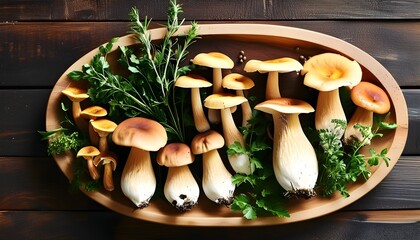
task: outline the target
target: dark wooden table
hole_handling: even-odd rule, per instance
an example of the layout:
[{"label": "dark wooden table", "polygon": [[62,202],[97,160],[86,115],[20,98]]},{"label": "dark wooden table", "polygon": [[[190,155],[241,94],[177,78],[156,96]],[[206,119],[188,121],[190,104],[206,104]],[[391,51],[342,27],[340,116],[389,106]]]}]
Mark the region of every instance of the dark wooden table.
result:
[{"label": "dark wooden table", "polygon": [[137,6],[143,15],[151,16],[157,22],[166,19],[167,1],[94,1],[86,0],[64,1],[4,1],[0,2],[0,239],[129,239],[133,238],[150,239],[185,238],[192,239],[256,239],[261,237],[279,239],[417,239],[420,234],[420,106],[420,4],[419,0],[405,1],[327,1],[323,0],[245,1],[188,0],[182,1],[185,12],[184,18],[197,20],[201,23],[228,22],[264,23],[297,27],[316,31],[340,38],[362,49],[375,58],[390,71],[400,86],[406,99],[409,116],[409,132],[406,146],[400,159],[390,174],[373,190],[356,202],[337,212],[316,219],[285,225],[243,228],[213,227],[181,227],[158,224],[129,218],[106,209],[81,193],[69,193],[69,183],[52,158],[46,155],[46,143],[41,141],[36,130],[44,130],[46,105],[52,88],[59,77],[71,64],[87,52],[115,36],[126,35],[128,28],[128,11],[133,6]]}]

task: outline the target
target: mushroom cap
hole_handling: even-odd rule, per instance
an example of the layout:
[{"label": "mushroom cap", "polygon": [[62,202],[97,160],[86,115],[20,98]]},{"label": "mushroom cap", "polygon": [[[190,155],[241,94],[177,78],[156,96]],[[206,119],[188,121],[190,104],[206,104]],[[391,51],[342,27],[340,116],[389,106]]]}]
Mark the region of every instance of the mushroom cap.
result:
[{"label": "mushroom cap", "polygon": [[272,114],[275,113],[284,113],[288,114],[303,113],[309,113],[314,111],[314,108],[308,103],[302,100],[289,98],[278,98],[274,99],[270,99],[256,105],[255,108],[257,110]]},{"label": "mushroom cap", "polygon": [[110,120],[106,119],[101,119],[93,121],[92,120],[91,124],[95,131],[95,132],[102,133],[111,133],[116,129],[117,125],[117,124]]},{"label": "mushroom cap", "polygon": [[312,57],[307,61],[305,63],[301,72],[302,75],[306,74],[304,80],[304,84],[309,87],[314,88],[320,91],[331,91],[343,86],[348,86],[352,87],[358,84],[362,78],[362,70],[359,64],[355,61],[349,59],[339,54],[333,53],[324,53]]},{"label": "mushroom cap", "polygon": [[246,90],[251,88],[255,85],[252,79],[241,74],[237,73],[232,73],[225,76],[222,81],[222,86],[225,88],[235,90]]},{"label": "mushroom cap", "polygon": [[159,151],[156,158],[157,162],[160,166],[173,167],[177,167],[181,166],[188,165],[194,162],[194,155],[193,155],[189,146],[183,143],[170,143],[165,146],[161,149]]},{"label": "mushroom cap", "polygon": [[201,53],[195,56],[193,60],[193,63],[197,65],[213,68],[228,69],[232,69],[234,66],[234,62],[226,55],[222,53],[218,52],[211,52],[207,53]]},{"label": "mushroom cap", "polygon": [[85,81],[73,81],[69,84],[70,85],[63,90],[62,89],[62,93],[68,97],[72,102],[80,102],[90,97],[88,96],[87,92],[88,86]]},{"label": "mushroom cap", "polygon": [[245,97],[232,94],[228,93],[220,93],[216,94],[213,94],[207,97],[204,101],[204,106],[210,109],[223,109],[228,108],[242,104],[242,103],[248,101]]},{"label": "mushroom cap", "polygon": [[269,60],[264,61],[256,60],[251,60],[247,62],[244,68],[245,72],[255,72],[257,71],[261,73],[270,72],[276,72],[285,73],[295,71],[299,71],[303,68],[302,64],[298,61],[292,58],[286,57],[282,57],[284,58],[280,58]]},{"label": "mushroom cap", "polygon": [[93,163],[96,167],[97,166],[102,162],[103,165],[107,164],[111,164],[112,170],[115,171],[117,164],[117,158],[115,154],[111,152],[107,152],[103,154],[101,154],[99,155],[94,158]]},{"label": "mushroom cap", "polygon": [[78,157],[92,157],[96,156],[100,154],[100,152],[96,147],[92,146],[85,146],[78,151],[77,156]]},{"label": "mushroom cap", "polygon": [[196,135],[193,139],[191,143],[191,147],[193,154],[202,154],[208,152],[212,150],[218,149],[223,147],[225,143],[223,136],[219,133],[213,130],[210,130],[203,133]]},{"label": "mushroom cap", "polygon": [[183,76],[180,77],[176,80],[175,85],[175,86],[183,88],[197,88],[208,87],[212,86],[212,83],[208,82],[205,78],[197,74],[189,74],[191,75]]},{"label": "mushroom cap", "polygon": [[107,110],[104,108],[100,106],[91,106],[86,108],[81,112],[81,116],[87,119],[94,119],[99,117],[103,117],[107,115]]},{"label": "mushroom cap", "polygon": [[387,113],[390,109],[390,101],[385,91],[381,88],[369,82],[361,82],[351,89],[350,94],[351,98],[354,104],[365,109],[379,114],[383,114]]},{"label": "mushroom cap", "polygon": [[112,136],[113,142],[118,145],[139,148],[148,151],[157,151],[166,144],[167,140],[167,136],[165,128],[161,124],[156,121],[150,119],[139,117],[132,117],[134,118],[129,118],[120,123],[115,130]]}]

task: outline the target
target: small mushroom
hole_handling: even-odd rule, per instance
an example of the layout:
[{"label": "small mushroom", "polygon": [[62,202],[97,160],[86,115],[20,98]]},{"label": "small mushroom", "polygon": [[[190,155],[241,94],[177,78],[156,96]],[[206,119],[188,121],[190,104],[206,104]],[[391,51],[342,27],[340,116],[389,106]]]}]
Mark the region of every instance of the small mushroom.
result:
[{"label": "small mushroom", "polygon": [[[236,95],[245,97],[244,93],[244,89],[245,90],[251,89],[255,85],[252,79],[249,78],[241,74],[236,73],[232,73],[227,75],[223,78],[222,85],[225,88],[233,90],[236,90]],[[251,119],[252,115],[252,110],[248,101],[246,101],[241,104],[242,114],[242,126],[244,127],[248,125],[248,121]]]},{"label": "small mushroom", "polygon": [[116,128],[117,124],[110,120],[106,119],[97,119],[99,120],[92,121],[90,122],[94,130],[99,136],[99,150],[102,154],[108,151],[108,147],[107,138],[109,134],[113,132]]},{"label": "small mushroom", "polygon": [[209,82],[203,77],[195,74],[191,74],[191,75],[179,77],[175,83],[175,86],[183,88],[191,88],[191,100],[192,112],[195,125],[198,132],[204,132],[210,129],[210,125],[204,113],[201,98],[200,92],[200,88],[213,86],[211,85],[213,84]]},{"label": "small mushroom", "polygon": [[[242,146],[245,146],[245,141],[241,133],[236,126],[230,108],[241,104],[248,100],[242,96],[238,96],[228,93],[221,93],[219,94],[213,94],[209,96],[204,100],[204,104],[206,108],[212,109],[216,109],[220,110],[221,114],[221,119],[223,131],[223,135],[225,140],[225,145],[229,146],[235,143],[235,142],[239,142]],[[250,175],[254,170],[250,163],[249,158],[246,154],[235,154],[228,157],[230,163],[235,172]]]},{"label": "small mushroom", "polygon": [[229,206],[233,200],[233,194],[235,190],[235,186],[232,182],[232,175],[226,168],[219,154],[217,149],[222,148],[225,143],[223,137],[217,132],[213,130],[208,131],[197,135],[192,139],[191,148],[194,155],[202,154],[203,168],[202,184],[203,190],[207,198],[218,204],[222,204]]},{"label": "small mushroom", "polygon": [[131,147],[128,157],[121,176],[121,188],[125,196],[126,196],[137,206],[141,208],[148,206],[151,198],[154,194],[156,187],[156,180],[150,156],[150,151],[157,151],[165,145],[167,141],[167,136],[165,128],[158,122],[146,118],[138,117],[129,118],[120,123],[115,130],[112,136],[112,140],[116,145]]},{"label": "small mushroom", "polygon": [[108,151],[108,152],[99,155],[94,158],[93,162],[95,166],[98,166],[101,162],[104,167],[103,184],[104,188],[108,191],[113,191],[114,189],[113,175],[113,171],[115,171],[117,164],[117,159],[115,155]]},{"label": "small mushroom", "polygon": [[314,111],[313,107],[309,104],[301,100],[286,98],[279,98],[265,101],[256,105],[254,109],[272,114],[274,123],[273,156],[273,167],[276,179],[283,188],[287,191],[286,195],[307,198],[309,198],[315,195],[314,188],[317,180],[318,172],[318,166],[317,157],[314,149],[310,142],[307,138],[302,129],[299,118],[299,113],[309,113]]},{"label": "small mushroom", "polygon": [[81,112],[81,116],[84,118],[89,120],[89,137],[92,145],[97,146],[99,145],[99,137],[97,133],[95,132],[91,123],[93,121],[101,117],[103,117],[107,115],[107,111],[105,108],[98,106],[91,106],[87,108],[86,108],[82,111]]},{"label": "small mushroom", "polygon": [[164,188],[164,194],[167,200],[177,209],[182,212],[190,210],[197,204],[200,190],[198,185],[191,172],[188,165],[194,162],[194,157],[189,146],[183,143],[169,143],[159,151],[157,157],[157,162],[160,166],[164,166],[168,167],[168,172]]},{"label": "small mushroom", "polygon": [[318,97],[315,115],[315,126],[317,130],[325,129],[336,134],[337,138],[341,138],[344,133],[344,129],[337,131],[335,128],[335,123],[332,123],[332,120],[340,120],[347,122],[345,114],[340,100],[339,91],[339,87],[346,86],[353,87],[361,81],[362,75],[362,71],[360,65],[355,61],[353,61],[341,55],[333,53],[324,53],[312,57],[307,61],[305,63],[301,73],[304,77],[304,84],[309,87],[316,89],[320,91]]},{"label": "small mushroom", "polygon": [[80,102],[81,102],[89,97],[87,93],[87,87],[82,84],[72,82],[66,89],[62,90],[62,93],[68,97],[72,103],[72,115],[75,123],[81,132],[86,133],[88,132],[88,122],[81,117],[81,107]]},{"label": "small mushroom", "polygon": [[350,95],[353,102],[357,107],[354,113],[350,119],[344,134],[344,142],[347,144],[351,144],[355,140],[362,143],[364,141],[364,145],[370,144],[370,140],[363,139],[362,135],[360,131],[354,127],[357,124],[364,126],[372,127],[373,123],[373,113],[382,114],[387,113],[390,109],[390,102],[388,97],[385,91],[381,88],[369,82],[361,82],[350,90]]},{"label": "small mushroom", "polygon": [[77,154],[77,157],[83,157],[87,162],[88,170],[90,175],[93,180],[98,180],[100,177],[100,175],[98,171],[93,162],[94,157],[98,156],[100,153],[100,152],[96,147],[92,146],[87,146],[80,149]]},{"label": "small mushroom", "polygon": [[[222,93],[222,69],[232,69],[234,66],[234,62],[226,55],[222,53],[218,52],[211,52],[207,53],[201,53],[195,56],[193,60],[193,64],[211,68],[213,69],[213,93]],[[220,112],[212,109],[209,109],[208,113],[209,121],[214,124],[220,123]]]},{"label": "small mushroom", "polygon": [[285,73],[295,71],[300,71],[303,67],[301,63],[294,59],[287,57],[279,58],[271,60],[262,61],[258,60],[251,60],[247,62],[244,68],[245,72],[255,72],[257,71],[261,73],[268,73],[266,88],[266,99],[272,99],[281,97],[279,85],[279,73]]}]

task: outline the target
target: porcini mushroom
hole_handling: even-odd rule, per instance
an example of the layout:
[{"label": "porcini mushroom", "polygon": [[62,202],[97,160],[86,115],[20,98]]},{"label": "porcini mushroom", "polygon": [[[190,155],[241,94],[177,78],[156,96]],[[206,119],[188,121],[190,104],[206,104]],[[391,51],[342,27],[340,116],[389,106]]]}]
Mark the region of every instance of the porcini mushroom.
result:
[{"label": "porcini mushroom", "polygon": [[[228,93],[221,93],[219,94],[213,94],[209,96],[204,100],[204,104],[206,108],[212,109],[216,109],[220,110],[221,114],[221,119],[223,131],[223,135],[225,140],[225,145],[229,146],[235,143],[235,142],[239,142],[242,146],[245,146],[245,142],[243,136],[236,126],[230,108],[241,104],[248,100],[244,97]],[[250,175],[254,170],[250,163],[249,158],[246,154],[235,154],[228,157],[230,163],[235,172]]]},{"label": "porcini mushroom", "polygon": [[[234,62],[226,55],[222,53],[218,52],[211,52],[207,53],[201,53],[197,55],[193,58],[193,64],[211,68],[213,69],[213,93],[222,93],[222,69],[232,69],[234,66]],[[214,124],[220,123],[220,112],[212,109],[209,109],[208,113],[209,121]]]},{"label": "porcini mushroom", "polygon": [[226,168],[219,154],[217,149],[222,148],[225,143],[223,137],[217,132],[213,130],[209,130],[209,131],[196,135],[191,142],[191,148],[194,155],[202,154],[203,167],[202,184],[203,190],[207,198],[216,203],[228,206],[233,202],[233,194],[235,190],[235,186],[232,182],[232,175]]},{"label": "porcini mushroom", "polygon": [[157,157],[157,162],[159,165],[168,167],[168,172],[164,187],[164,194],[167,200],[177,209],[182,212],[190,210],[197,204],[200,191],[199,187],[188,166],[190,164],[194,162],[194,157],[189,146],[183,143],[171,143],[159,150]]},{"label": "porcini mushroom", "polygon": [[93,162],[94,157],[99,155],[101,153],[100,152],[96,147],[92,146],[87,146],[80,149],[77,154],[77,157],[83,157],[87,162],[88,170],[90,175],[93,180],[98,180],[100,177],[100,175],[98,171]]},{"label": "porcini mushroom", "polygon": [[301,74],[305,75],[304,80],[304,84],[309,87],[319,90],[317,104],[315,114],[315,126],[317,130],[325,129],[336,134],[337,138],[341,138],[344,133],[344,129],[337,131],[336,124],[331,121],[336,120],[347,122],[346,118],[340,99],[339,92],[339,88],[343,86],[349,86],[350,88],[356,85],[361,81],[362,75],[362,71],[360,65],[355,61],[353,61],[341,55],[333,53],[324,53],[312,57],[307,61],[304,64]]},{"label": "porcini mushroom", "polygon": [[251,60],[247,62],[244,68],[245,72],[255,72],[257,71],[261,73],[268,73],[266,87],[266,92],[265,96],[267,100],[281,97],[279,85],[279,73],[285,73],[295,71],[299,71],[303,68],[302,64],[298,61],[292,58],[286,57],[282,57],[284,58],[279,58],[271,60],[262,61],[258,60]]},{"label": "porcini mushroom", "polygon": [[115,130],[112,136],[112,139],[115,144],[123,146],[131,147],[128,157],[121,176],[121,187],[124,194],[126,196],[137,206],[141,208],[148,206],[149,202],[155,191],[156,187],[156,180],[151,160],[149,151],[157,151],[165,145],[167,141],[167,135],[164,127],[156,121],[140,117],[136,117],[132,118],[129,118],[120,123]]},{"label": "porcini mushroom", "polygon": [[191,88],[191,104],[193,117],[196,128],[198,132],[204,132],[210,129],[210,125],[204,113],[201,98],[200,92],[200,88],[212,86],[212,83],[208,82],[204,77],[194,74],[186,76],[182,76],[177,79],[175,83],[175,86],[183,88]]},{"label": "porcini mushroom", "polygon": [[112,191],[114,190],[113,171],[115,171],[117,164],[117,160],[116,155],[108,151],[106,153],[102,153],[94,158],[93,162],[95,166],[98,166],[101,162],[104,167],[103,182],[103,184],[104,188],[108,191]]},{"label": "porcini mushroom", "polygon": [[92,145],[97,146],[99,145],[99,138],[98,134],[94,131],[93,127],[91,124],[91,122],[101,117],[103,117],[107,115],[107,111],[105,108],[98,106],[91,106],[86,108],[82,111],[80,115],[84,118],[89,120],[89,137]]},{"label": "porcini mushroom", "polygon": [[272,114],[274,123],[273,156],[273,167],[276,179],[283,188],[287,191],[286,195],[307,198],[309,198],[315,195],[314,188],[317,180],[318,172],[318,165],[315,150],[307,138],[302,129],[299,118],[299,113],[309,113],[314,111],[313,107],[305,101],[287,98],[279,98],[265,101],[256,105],[254,109]]},{"label": "porcini mushroom", "polygon": [[94,130],[99,136],[99,152],[104,153],[108,151],[108,145],[107,138],[109,134],[113,132],[116,128],[117,124],[110,120],[106,119],[100,119],[90,122]]},{"label": "porcini mushroom", "polygon": [[72,103],[72,115],[75,123],[81,132],[86,133],[87,133],[88,129],[88,122],[81,117],[81,107],[80,102],[81,102],[89,97],[87,93],[87,86],[84,86],[83,84],[72,82],[68,87],[63,90],[62,89],[62,93],[68,97]]},{"label": "porcini mushroom", "polygon": [[[245,97],[244,93],[244,89],[245,90],[251,89],[255,85],[252,79],[238,73],[232,73],[225,76],[222,81],[222,85],[223,87],[228,89],[235,90],[236,91],[236,95]],[[244,127],[248,125],[248,120],[250,120],[252,116],[252,111],[250,105],[248,101],[246,101],[241,104],[242,116],[242,126]]]},{"label": "porcini mushroom", "polygon": [[353,102],[357,107],[355,111],[350,119],[344,134],[344,142],[347,144],[351,144],[353,140],[355,140],[365,145],[370,144],[370,140],[364,139],[359,129],[353,127],[357,124],[364,126],[372,127],[373,123],[373,113],[382,114],[387,113],[390,109],[390,102],[388,97],[386,93],[383,89],[372,83],[368,82],[361,82],[350,90],[350,95]]}]

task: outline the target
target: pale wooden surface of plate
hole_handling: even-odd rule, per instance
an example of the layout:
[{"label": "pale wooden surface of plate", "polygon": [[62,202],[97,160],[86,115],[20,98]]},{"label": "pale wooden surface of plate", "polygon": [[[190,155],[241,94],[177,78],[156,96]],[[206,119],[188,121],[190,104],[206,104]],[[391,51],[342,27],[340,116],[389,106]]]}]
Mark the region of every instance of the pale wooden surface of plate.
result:
[{"label": "pale wooden surface of plate", "polygon": [[[407,108],[404,97],[397,83],[388,71],[378,62],[368,54],[360,49],[344,41],[321,33],[295,28],[279,26],[258,24],[210,24],[200,26],[199,34],[204,38],[196,43],[190,52],[196,52],[221,51],[234,58],[243,47],[248,60],[258,56],[262,61],[278,54],[291,53],[288,56],[297,58],[300,54],[314,54],[324,52],[334,52],[339,53],[357,61],[363,67],[363,78],[381,85],[389,95],[392,104],[390,120],[398,124],[398,128],[394,131],[387,133],[380,139],[373,141],[372,146],[376,149],[388,148],[388,155],[391,159],[389,167],[382,164],[375,168],[371,177],[367,181],[349,185],[350,197],[344,198],[337,194],[330,198],[315,197],[309,200],[291,200],[287,207],[291,216],[290,218],[268,217],[260,217],[254,220],[245,220],[240,213],[230,211],[227,207],[217,205],[211,202],[201,193],[198,205],[189,212],[185,213],[178,213],[165,199],[156,197],[152,198],[150,206],[144,209],[137,209],[122,193],[119,187],[119,179],[115,177],[116,191],[110,192],[103,190],[95,192],[85,192],[86,195],[106,207],[121,214],[144,220],[166,224],[188,226],[250,226],[271,225],[295,222],[318,217],[338,210],[352,203],[367,193],[383,180],[392,169],[398,160],[404,148],[408,130],[408,117]],[[53,89],[48,102],[46,122],[46,130],[57,129],[60,125],[59,107],[62,96],[61,91],[69,85],[70,81],[67,75],[70,71],[80,70],[83,64],[88,63],[98,50],[94,49],[71,65],[68,69],[59,79]],[[67,178],[72,179],[72,166],[74,157],[71,153],[53,157]],[[124,36],[115,44],[127,46],[135,43],[131,36]],[[164,29],[153,29],[151,32],[153,40],[161,39],[165,33]],[[232,72],[239,71],[244,65],[236,64]],[[179,29],[180,34],[185,33],[189,26],[184,26]],[[283,49],[279,53],[266,51],[275,48]],[[253,50],[249,48],[250,45],[259,52],[253,54]],[[223,46],[223,40],[227,41],[229,46]]]}]

